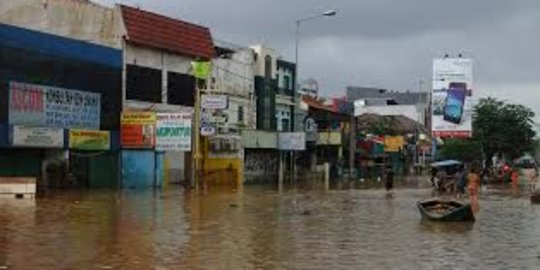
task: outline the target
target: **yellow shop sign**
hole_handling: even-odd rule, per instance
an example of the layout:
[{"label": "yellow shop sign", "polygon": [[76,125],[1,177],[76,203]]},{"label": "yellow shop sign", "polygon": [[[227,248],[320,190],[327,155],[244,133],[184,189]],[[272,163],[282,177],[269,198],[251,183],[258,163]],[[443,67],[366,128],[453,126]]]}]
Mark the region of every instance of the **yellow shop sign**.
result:
[{"label": "yellow shop sign", "polygon": [[69,131],[69,149],[88,150],[110,150],[110,131],[88,130],[80,130],[74,129]]}]

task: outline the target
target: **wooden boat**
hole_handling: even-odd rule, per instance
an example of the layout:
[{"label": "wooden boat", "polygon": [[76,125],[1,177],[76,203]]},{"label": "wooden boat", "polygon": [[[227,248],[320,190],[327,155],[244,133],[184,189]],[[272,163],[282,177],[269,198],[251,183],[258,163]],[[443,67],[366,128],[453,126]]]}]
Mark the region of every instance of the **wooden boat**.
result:
[{"label": "wooden boat", "polygon": [[470,204],[464,204],[456,201],[437,199],[431,199],[429,200],[421,201],[417,203],[418,207],[423,218],[436,221],[473,221],[475,220],[473,211]]},{"label": "wooden boat", "polygon": [[530,197],[531,202],[535,204],[540,204],[540,192],[536,191],[537,192],[532,193]]}]

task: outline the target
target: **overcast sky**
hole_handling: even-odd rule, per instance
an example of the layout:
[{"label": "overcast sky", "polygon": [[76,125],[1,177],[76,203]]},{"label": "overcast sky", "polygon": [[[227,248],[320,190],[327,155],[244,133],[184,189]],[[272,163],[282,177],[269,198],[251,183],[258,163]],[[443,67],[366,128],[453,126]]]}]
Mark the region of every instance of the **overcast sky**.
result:
[{"label": "overcast sky", "polygon": [[[482,96],[489,95],[527,105],[540,114],[540,0],[323,0],[124,0],[125,3],[210,27],[214,38],[244,45],[263,43],[280,50],[287,59],[294,60],[294,22],[299,18],[316,14],[328,9],[335,9],[338,14],[334,17],[322,18],[304,23],[301,28],[300,63],[300,77],[317,79],[324,95],[342,95],[347,85],[370,86],[399,90],[419,90],[419,80],[425,79],[424,90],[428,89],[431,79],[431,67],[433,58],[442,56],[446,53],[453,55],[460,53],[474,59],[474,73],[476,93]],[[109,0],[92,0],[107,5],[119,1]]]}]

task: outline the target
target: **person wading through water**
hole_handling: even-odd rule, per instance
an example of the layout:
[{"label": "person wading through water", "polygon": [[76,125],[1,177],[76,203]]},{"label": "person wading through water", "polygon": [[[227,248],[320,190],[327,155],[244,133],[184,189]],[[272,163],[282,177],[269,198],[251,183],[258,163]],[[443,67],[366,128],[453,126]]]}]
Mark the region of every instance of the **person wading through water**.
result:
[{"label": "person wading through water", "polygon": [[393,170],[391,166],[390,165],[387,169],[385,183],[385,187],[387,195],[388,196],[392,196],[393,194],[394,178],[394,174]]},{"label": "person wading through water", "polygon": [[467,187],[469,194],[470,201],[473,208],[473,211],[477,212],[479,208],[478,201],[478,192],[481,184],[480,173],[478,166],[473,166],[470,173],[468,174],[467,179]]},{"label": "person wading through water", "polygon": [[460,165],[457,172],[456,171],[455,179],[456,183],[457,197],[460,198],[465,195],[465,190],[467,183],[467,173],[464,165]]}]

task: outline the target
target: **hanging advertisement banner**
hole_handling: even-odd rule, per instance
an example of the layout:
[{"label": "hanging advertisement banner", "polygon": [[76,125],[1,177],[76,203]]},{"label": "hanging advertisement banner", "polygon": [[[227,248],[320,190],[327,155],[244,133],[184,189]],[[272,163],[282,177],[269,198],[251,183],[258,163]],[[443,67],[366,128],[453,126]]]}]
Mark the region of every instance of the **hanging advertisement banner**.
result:
[{"label": "hanging advertisement banner", "polygon": [[42,127],[12,126],[11,143],[14,146],[26,147],[47,148],[62,148],[64,145],[64,133],[63,129],[56,128]]},{"label": "hanging advertisement banner", "polygon": [[472,64],[472,60],[464,58],[443,58],[441,59],[435,59],[433,63],[433,85],[431,98],[432,110],[432,135],[435,137],[472,137],[472,118],[474,102],[472,98],[473,87]]},{"label": "hanging advertisement banner", "polygon": [[155,144],[155,137],[156,115],[154,112],[123,112],[121,119],[121,143],[122,147],[129,148],[153,148]]},{"label": "hanging advertisement banner", "polygon": [[85,130],[69,130],[69,148],[79,150],[110,150],[110,131]]},{"label": "hanging advertisement banner", "polygon": [[99,93],[94,93],[48,86],[13,82],[9,82],[9,107],[8,120],[10,124],[15,125],[41,126],[54,127],[66,129],[87,129],[98,130],[100,126],[100,108],[101,102]]},{"label": "hanging advertisement banner", "polygon": [[191,145],[192,137],[191,139],[192,127],[192,113],[158,113],[156,116],[157,120],[156,125],[156,150],[165,151],[169,150],[174,151],[191,151]]},{"label": "hanging advertisement banner", "polygon": [[403,150],[405,145],[405,141],[403,137],[404,136],[385,136],[384,139],[384,151],[387,152],[399,152]]},{"label": "hanging advertisement banner", "polygon": [[201,108],[206,109],[227,109],[228,107],[228,97],[224,95],[217,95],[205,94],[201,96]]},{"label": "hanging advertisement banner", "polygon": [[302,151],[306,149],[306,133],[304,132],[281,132],[283,133],[278,133],[278,149],[281,150],[287,150]]}]

